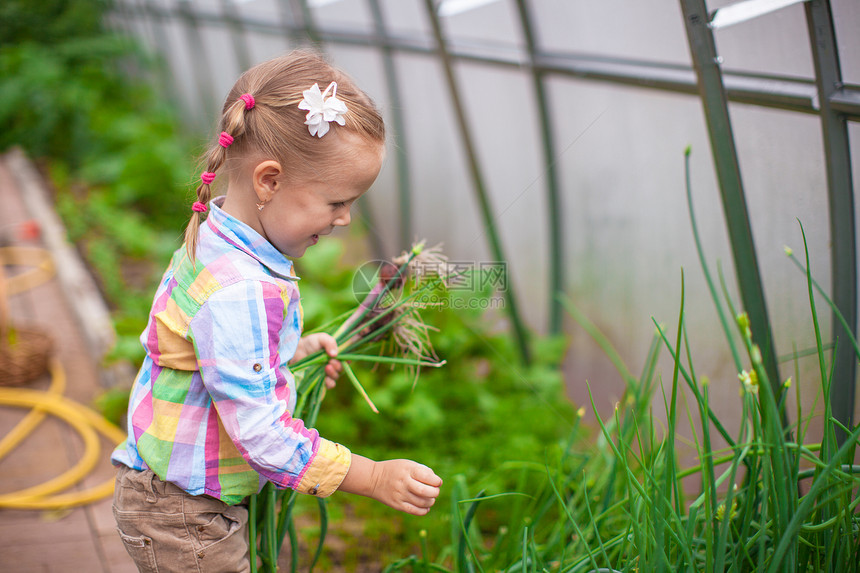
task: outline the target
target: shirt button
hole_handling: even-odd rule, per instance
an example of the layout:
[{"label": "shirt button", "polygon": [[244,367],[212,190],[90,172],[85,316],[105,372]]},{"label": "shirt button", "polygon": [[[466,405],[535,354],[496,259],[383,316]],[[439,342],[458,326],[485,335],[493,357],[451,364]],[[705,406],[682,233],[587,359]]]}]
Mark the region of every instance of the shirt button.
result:
[{"label": "shirt button", "polygon": [[258,363],[255,363],[253,366],[253,370],[256,372],[260,372],[262,369],[262,365]]}]

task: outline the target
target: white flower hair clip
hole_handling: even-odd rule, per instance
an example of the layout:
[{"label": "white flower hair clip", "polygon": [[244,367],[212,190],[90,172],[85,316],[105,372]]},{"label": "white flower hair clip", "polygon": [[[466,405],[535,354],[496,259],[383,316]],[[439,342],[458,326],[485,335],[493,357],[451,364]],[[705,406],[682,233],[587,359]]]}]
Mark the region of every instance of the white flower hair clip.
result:
[{"label": "white flower hair clip", "polygon": [[[342,126],[346,124],[344,117],[348,109],[345,103],[336,97],[337,83],[332,81],[326,89],[321,94],[319,86],[316,82],[311,88],[303,91],[304,98],[299,104],[297,108],[308,111],[305,122],[311,135],[321,138],[330,130],[330,122],[334,121]],[[326,97],[330,90],[332,96]]]}]

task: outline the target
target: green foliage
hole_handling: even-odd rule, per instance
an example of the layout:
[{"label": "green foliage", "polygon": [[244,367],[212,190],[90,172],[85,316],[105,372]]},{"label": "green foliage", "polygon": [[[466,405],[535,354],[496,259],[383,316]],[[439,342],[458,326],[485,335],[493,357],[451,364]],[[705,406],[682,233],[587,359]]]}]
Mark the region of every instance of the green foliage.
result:
[{"label": "green foliage", "polygon": [[130,390],[123,388],[111,388],[100,393],[94,401],[94,405],[97,411],[101,413],[103,417],[118,427],[123,427],[129,399]]},{"label": "green foliage", "polygon": [[341,262],[345,251],[344,244],[336,240],[323,240],[310,251],[307,256],[295,261],[296,273],[301,279],[299,283],[301,289],[305,329],[316,329],[332,321],[341,314],[355,307],[358,302],[352,290],[352,282],[353,270]]},{"label": "green foliage", "polygon": [[[601,433],[597,440],[574,438],[553,450],[541,464],[521,464],[522,472],[542,478],[536,482],[524,481],[503,494],[485,496],[479,483],[469,487],[467,479],[454,479],[450,533],[431,532],[427,543],[436,550],[429,555],[414,555],[391,562],[385,571],[589,571],[607,567],[620,571],[842,571],[859,571],[860,521],[856,510],[860,502],[860,467],[853,462],[860,439],[860,426],[848,429],[848,439],[839,447],[833,439],[836,422],[825,409],[822,443],[808,442],[807,427],[815,415],[798,410],[795,424],[783,431],[780,425],[780,404],[771,395],[760,352],[751,340],[745,314],[736,314],[751,371],[744,373],[740,405],[744,422],[735,437],[725,434],[726,449],[714,449],[711,438],[726,431],[710,410],[708,381],[697,378],[686,339],[683,300],[675,338],[658,328],[657,339],[674,360],[674,373],[662,396],[669,414],[667,431],[657,433],[650,412],[656,374],[651,366],[661,347],[654,345],[641,379],[631,379],[617,411],[602,419],[595,409]],[[685,384],[695,398],[687,413],[697,461],[682,470],[674,438],[681,426],[679,387]],[[831,380],[824,378],[820,387],[825,396]],[[819,360],[826,366],[823,345],[819,342]],[[609,342],[597,331],[601,344]]]},{"label": "green foliage", "polygon": [[5,0],[0,6],[0,49],[28,42],[36,42],[47,45],[52,45],[64,42],[71,38],[86,37],[99,34],[101,29],[102,16],[109,3],[105,0],[42,0],[35,2],[28,0]]},{"label": "green foliage", "polygon": [[[347,444],[359,444],[368,455],[389,457],[408,454],[449,475],[464,473],[470,478],[479,476],[498,485],[505,481],[502,476],[487,476],[487,468],[496,468],[511,459],[542,459],[547,446],[565,436],[570,427],[572,409],[563,394],[563,381],[559,365],[566,347],[564,337],[536,339],[536,359],[530,368],[521,367],[508,333],[492,330],[493,313],[481,309],[492,293],[452,292],[449,296],[439,292],[443,305],[440,309],[424,308],[421,316],[434,330],[432,338],[437,354],[447,362],[443,369],[423,368],[418,372],[382,365],[353,364],[353,368],[381,412],[375,415],[360,397],[351,392],[333,392],[327,397],[318,425],[324,435]],[[351,272],[345,273],[329,262],[319,266],[319,276],[301,260],[302,298],[306,311],[306,326],[314,327],[308,307],[324,300],[330,316],[320,318],[334,317],[357,304],[350,290]],[[349,278],[332,297],[331,281],[324,274]],[[308,259],[318,257],[316,251]]]},{"label": "green foliage", "polygon": [[[674,338],[659,326],[640,378],[634,378],[608,340],[567,300],[564,305],[611,359],[626,382],[625,394],[613,414],[603,419],[592,404],[601,431],[596,442],[575,437],[548,456],[543,464],[521,464],[522,470],[544,477],[539,483],[524,481],[504,493],[485,497],[480,482],[469,488],[467,479],[454,481],[450,533],[429,537],[427,545],[439,544],[435,553],[408,556],[392,562],[385,571],[681,571],[796,572],[860,570],[860,467],[853,462],[860,442],[860,426],[842,428],[829,408],[833,358],[821,338],[813,292],[818,288],[809,269],[808,251],[805,265],[791,258],[805,272],[820,375],[818,382],[825,404],[823,413],[803,412],[798,381],[777,384],[781,391],[773,392],[759,347],[754,343],[748,314],[736,312],[723,284],[724,304],[718,298],[703,255],[694,220],[693,229],[702,265],[729,345],[736,335],[725,316],[735,316],[745,356],[731,348],[740,371],[742,359],[749,366],[740,373],[742,423],[736,435],[730,435],[710,407],[710,383],[696,374],[684,318],[684,292],[682,275],[681,305]],[[662,398],[668,417],[665,433],[650,413],[658,378],[655,365],[662,346],[673,361],[672,376],[664,383]],[[683,470],[676,438],[682,425],[682,387],[693,397],[686,411],[697,461]],[[784,427],[787,388],[795,386],[797,410],[795,422]],[[809,426],[815,417],[822,423],[821,442],[810,441]],[[856,357],[860,360],[860,345],[849,335]],[[824,297],[837,319],[843,320],[833,303]],[[845,442],[837,443],[836,429],[845,431]],[[713,446],[717,437],[727,445],[723,449]],[[500,506],[506,517],[499,526]]]},{"label": "green foliage", "polygon": [[69,231],[70,239],[75,241],[96,275],[108,301],[121,314],[137,314],[148,305],[151,295],[152,277],[179,242],[179,232],[187,216],[186,184],[190,177],[189,146],[179,135],[175,113],[142,81],[145,71],[154,67],[133,43],[102,28],[107,2],[96,0],[29,2],[25,0],[8,0],[0,9],[0,92],[0,151],[16,144],[46,167],[55,186],[57,207]]},{"label": "green foliage", "polygon": [[[568,345],[565,337],[532,337],[534,359],[529,369],[521,366],[511,335],[492,326],[499,323],[498,311],[488,310],[493,292],[449,291],[438,290],[430,298],[441,305],[422,309],[421,316],[434,330],[430,335],[438,357],[447,361],[443,368],[423,368],[417,372],[400,366],[355,362],[351,366],[381,413],[375,415],[364,400],[343,379],[335,390],[327,393],[315,426],[323,435],[373,459],[410,458],[432,467],[447,483],[465,479],[492,494],[541,481],[542,475],[520,470],[523,463],[540,465],[577,429],[576,417],[565,395],[560,364]],[[301,283],[306,328],[313,328],[345,313],[358,303],[351,290],[353,270],[338,261],[342,248],[326,240],[296,264]],[[389,557],[397,555],[398,547],[416,542],[408,537],[419,527],[428,530],[432,539],[451,528],[451,516],[443,509],[451,503],[452,488],[446,484],[434,510],[423,519],[393,513],[388,507],[357,497],[343,498],[364,521],[365,535],[370,536],[379,524],[403,523],[386,547],[378,549]],[[489,518],[484,514],[485,525],[502,523],[513,515],[508,507],[500,504]],[[314,515],[317,509],[300,497],[297,507]],[[388,356],[392,351],[380,348]]]}]

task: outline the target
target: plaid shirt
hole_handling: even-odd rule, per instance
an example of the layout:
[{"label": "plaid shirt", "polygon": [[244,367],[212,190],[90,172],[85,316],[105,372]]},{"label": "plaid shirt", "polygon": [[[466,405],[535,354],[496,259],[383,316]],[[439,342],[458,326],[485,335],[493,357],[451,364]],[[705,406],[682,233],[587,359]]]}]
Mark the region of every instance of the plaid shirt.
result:
[{"label": "plaid shirt", "polygon": [[291,415],[296,404],[296,386],[287,364],[295,352],[302,330],[302,313],[297,282],[291,262],[251,228],[219,209],[221,197],[211,202],[210,214],[200,228],[196,265],[189,260],[184,246],[177,250],[157,290],[147,327],[140,338],[147,353],[131,392],[128,420],[128,439],[113,452],[112,461],[140,470],[151,468],[161,479],[174,483],[192,495],[207,494],[232,505],[259,491],[267,479],[280,487],[324,497],[336,490],[349,469],[351,454],[344,446],[326,440]]}]

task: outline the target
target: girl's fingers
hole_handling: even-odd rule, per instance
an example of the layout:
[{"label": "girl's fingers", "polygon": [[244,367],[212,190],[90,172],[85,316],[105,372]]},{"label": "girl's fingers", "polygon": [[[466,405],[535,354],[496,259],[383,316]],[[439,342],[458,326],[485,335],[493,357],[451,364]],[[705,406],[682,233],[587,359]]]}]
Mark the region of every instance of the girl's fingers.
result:
[{"label": "girl's fingers", "polygon": [[430,486],[420,482],[413,482],[409,488],[410,493],[421,498],[436,500],[441,490],[438,487]]},{"label": "girl's fingers", "polygon": [[321,334],[318,340],[321,347],[329,356],[333,358],[337,355],[338,351],[338,347],[336,339],[330,335],[325,334]]},{"label": "girl's fingers", "polygon": [[428,499],[415,496],[408,496],[400,501],[400,510],[416,515],[424,515],[429,512],[431,508],[435,503],[435,499]]},{"label": "girl's fingers", "polygon": [[411,515],[422,516],[426,515],[430,509],[429,507],[419,507],[409,503],[404,503],[400,510]]},{"label": "girl's fingers", "polygon": [[425,510],[421,513],[415,515],[424,515],[434,505],[439,493],[439,488],[427,485],[413,480],[408,486],[402,500],[402,504]]},{"label": "girl's fingers", "polygon": [[336,385],[336,381],[343,371],[343,367],[340,361],[336,360],[330,360],[325,369],[326,378],[325,381],[326,388],[333,389]]},{"label": "girl's fingers", "polygon": [[442,479],[438,476],[428,467],[417,463],[411,473],[412,477],[421,483],[438,488],[443,484]]},{"label": "girl's fingers", "polygon": [[429,509],[435,504],[436,498],[434,497],[430,497],[428,498],[419,498],[412,504],[418,507],[423,507]]}]

